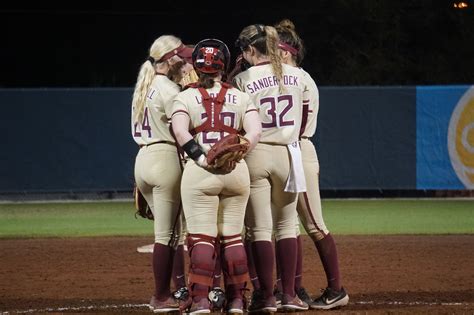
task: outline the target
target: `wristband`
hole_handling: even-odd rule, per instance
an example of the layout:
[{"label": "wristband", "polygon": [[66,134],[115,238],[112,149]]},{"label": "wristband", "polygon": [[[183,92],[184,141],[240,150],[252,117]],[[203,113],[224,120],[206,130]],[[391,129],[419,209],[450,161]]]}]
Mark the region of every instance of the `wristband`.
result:
[{"label": "wristband", "polygon": [[201,148],[196,142],[194,139],[192,139],[190,140],[182,146],[183,150],[186,152],[189,157],[196,161],[203,153],[204,155],[204,153]]}]

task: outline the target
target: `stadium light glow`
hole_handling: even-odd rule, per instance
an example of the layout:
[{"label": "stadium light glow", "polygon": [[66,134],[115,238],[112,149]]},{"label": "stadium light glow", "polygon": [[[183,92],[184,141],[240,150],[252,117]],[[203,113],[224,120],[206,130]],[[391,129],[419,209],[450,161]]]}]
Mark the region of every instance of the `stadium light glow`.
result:
[{"label": "stadium light glow", "polygon": [[468,7],[468,4],[465,2],[458,2],[456,3],[457,2],[453,3],[454,8],[459,9],[464,9]]}]

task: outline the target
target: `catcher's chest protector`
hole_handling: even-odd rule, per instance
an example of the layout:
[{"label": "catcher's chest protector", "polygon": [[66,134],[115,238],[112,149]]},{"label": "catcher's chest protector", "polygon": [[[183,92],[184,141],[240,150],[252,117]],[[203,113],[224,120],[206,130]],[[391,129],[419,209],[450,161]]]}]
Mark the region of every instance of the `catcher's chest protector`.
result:
[{"label": "catcher's chest protector", "polygon": [[203,131],[224,131],[235,135],[238,131],[232,127],[226,125],[221,121],[220,116],[221,111],[222,111],[226,93],[230,85],[226,83],[222,83],[222,86],[217,96],[218,97],[211,97],[207,91],[207,90],[201,87],[197,87],[199,91],[202,96],[202,103],[205,109],[207,116],[207,120],[201,125],[191,130],[190,133],[193,135]]}]

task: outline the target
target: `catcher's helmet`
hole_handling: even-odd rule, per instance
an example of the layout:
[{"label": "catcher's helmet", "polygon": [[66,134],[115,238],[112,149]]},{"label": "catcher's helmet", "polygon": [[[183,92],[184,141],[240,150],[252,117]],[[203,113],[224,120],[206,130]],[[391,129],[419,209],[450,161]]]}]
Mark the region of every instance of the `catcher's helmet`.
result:
[{"label": "catcher's helmet", "polygon": [[228,70],[230,58],[230,51],[225,43],[217,39],[204,39],[196,44],[192,54],[192,58],[193,64],[196,70],[203,73],[213,74],[219,71],[227,72]]}]

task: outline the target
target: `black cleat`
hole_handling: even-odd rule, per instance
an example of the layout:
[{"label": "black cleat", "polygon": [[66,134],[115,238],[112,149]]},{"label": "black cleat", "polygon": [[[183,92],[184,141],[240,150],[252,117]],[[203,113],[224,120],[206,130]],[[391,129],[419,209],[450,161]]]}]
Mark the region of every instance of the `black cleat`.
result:
[{"label": "black cleat", "polygon": [[271,296],[267,298],[264,298],[263,291],[262,291],[258,289],[253,291],[252,296],[251,302],[248,308],[248,313],[256,313],[260,314],[265,313],[275,313],[277,310],[277,306],[275,296]]},{"label": "black cleat", "polygon": [[281,309],[281,302],[283,294],[277,287],[275,287],[273,293],[275,297],[276,301],[276,305],[278,311],[279,310]]},{"label": "black cleat", "polygon": [[310,305],[310,309],[318,309],[327,310],[347,305],[349,301],[349,297],[343,287],[340,291],[335,291],[328,287],[323,291],[322,295],[314,300]]},{"label": "black cleat", "polygon": [[304,287],[301,287],[295,290],[297,295],[301,300],[309,305],[312,303],[313,303],[313,301],[308,293],[305,289]]},{"label": "black cleat", "polygon": [[305,311],[309,308],[308,304],[304,302],[296,295],[292,297],[286,294],[282,294],[281,306],[281,310],[284,312],[292,312]]}]

